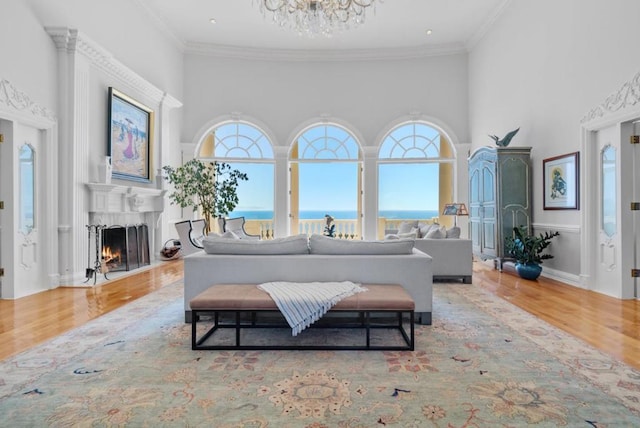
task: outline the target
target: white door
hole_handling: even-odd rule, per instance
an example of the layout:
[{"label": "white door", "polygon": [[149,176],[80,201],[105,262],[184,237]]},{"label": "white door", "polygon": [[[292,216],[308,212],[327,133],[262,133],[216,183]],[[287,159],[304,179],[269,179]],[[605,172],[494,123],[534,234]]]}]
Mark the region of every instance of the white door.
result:
[{"label": "white door", "polygon": [[586,232],[594,234],[593,262],[594,260],[592,289],[605,294],[620,297],[622,292],[622,249],[620,215],[620,183],[619,179],[620,157],[620,136],[619,125],[598,130],[596,137],[595,158],[596,163],[595,172],[590,181],[598,195],[594,198],[595,203],[591,212],[595,220],[593,230]]},{"label": "white door", "polygon": [[43,159],[43,134],[40,129],[22,124],[15,124],[14,143],[16,148],[17,160],[15,164],[14,177],[16,178],[14,199],[16,218],[15,242],[16,270],[15,297],[20,297],[48,289],[44,266],[45,261],[43,244],[41,240],[43,196],[40,191],[44,187],[43,183],[44,177],[40,177],[39,173],[45,169],[41,166]]}]

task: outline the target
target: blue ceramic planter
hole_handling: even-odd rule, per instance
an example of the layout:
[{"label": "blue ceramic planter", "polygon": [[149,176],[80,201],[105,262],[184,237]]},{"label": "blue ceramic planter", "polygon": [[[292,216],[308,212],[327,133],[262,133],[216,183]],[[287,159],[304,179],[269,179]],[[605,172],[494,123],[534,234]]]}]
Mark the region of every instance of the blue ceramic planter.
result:
[{"label": "blue ceramic planter", "polygon": [[531,280],[535,280],[541,275],[542,268],[539,264],[531,263],[522,264],[520,263],[515,263],[516,270],[520,277],[526,279]]}]

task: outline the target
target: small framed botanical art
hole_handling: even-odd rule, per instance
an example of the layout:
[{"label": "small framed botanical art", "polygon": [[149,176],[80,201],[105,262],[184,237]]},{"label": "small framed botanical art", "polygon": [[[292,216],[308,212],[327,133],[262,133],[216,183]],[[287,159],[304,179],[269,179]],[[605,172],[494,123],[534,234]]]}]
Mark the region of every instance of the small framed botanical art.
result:
[{"label": "small framed botanical art", "polygon": [[109,86],[108,105],[108,154],[111,158],[112,174],[113,178],[147,182],[151,181],[154,115],[153,110]]},{"label": "small framed botanical art", "polygon": [[544,193],[543,210],[572,210],[579,209],[579,151],[546,159],[543,160],[543,185]]}]

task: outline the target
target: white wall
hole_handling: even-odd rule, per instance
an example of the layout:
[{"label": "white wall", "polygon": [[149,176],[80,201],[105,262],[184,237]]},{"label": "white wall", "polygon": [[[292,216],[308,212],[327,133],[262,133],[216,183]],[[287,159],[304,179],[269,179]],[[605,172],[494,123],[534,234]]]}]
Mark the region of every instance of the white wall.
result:
[{"label": "white wall", "polygon": [[640,3],[636,0],[513,0],[488,33],[473,49],[469,56],[469,118],[472,148],[493,144],[486,134],[504,135],[509,130],[522,127],[511,145],[532,145],[534,212],[533,219],[536,224],[562,227],[561,236],[553,243],[555,258],[543,265],[577,275],[579,271],[579,211],[544,211],[542,199],[542,159],[580,150],[580,120],[588,112],[635,75],[640,69],[640,56],[638,52],[638,18],[640,14]]},{"label": "white wall", "polygon": [[[185,63],[185,119],[183,131],[183,143],[196,143],[205,126],[215,118],[238,112],[263,124],[272,132],[275,145],[280,147],[281,158],[276,165],[276,211],[276,234],[285,234],[287,229],[286,212],[286,154],[296,133],[305,125],[326,116],[353,131],[369,154],[373,153],[384,133],[401,119],[409,120],[411,113],[417,114],[416,119],[431,119],[450,133],[454,144],[468,143],[467,92],[467,54],[457,54],[404,60],[330,61],[273,61],[224,58],[187,53]],[[365,161],[365,213],[372,213],[375,209],[377,178],[375,164]],[[376,224],[374,216],[365,216],[364,238],[371,239],[376,237]],[[458,181],[458,200],[466,200],[467,185]],[[458,153],[466,158],[466,147]]]},{"label": "white wall", "polygon": [[191,142],[199,128],[213,118],[234,112],[240,112],[258,119],[270,127],[277,139],[276,144],[289,146],[291,133],[303,123],[324,114],[343,120],[352,125],[365,138],[364,145],[377,144],[376,137],[389,123],[414,111],[436,118],[451,127],[461,143],[467,142],[467,60],[465,54],[432,57],[410,60],[336,62],[313,62],[242,60],[187,54],[185,62],[185,119],[183,131],[183,142]]},{"label": "white wall", "polygon": [[16,87],[20,88],[28,94],[30,98],[42,106],[55,110],[56,104],[56,55],[52,40],[30,8],[28,2],[17,0],[3,0],[0,9],[0,13],[3,17],[0,27],[0,50],[1,54],[0,67],[0,78],[8,80]]},{"label": "white wall", "polygon": [[111,0],[107,1],[85,0],[27,0],[33,7],[34,13],[42,26],[61,26],[78,29],[116,57],[120,61],[151,83],[178,98],[182,99],[182,54],[176,41],[158,28],[140,2],[132,0]]}]

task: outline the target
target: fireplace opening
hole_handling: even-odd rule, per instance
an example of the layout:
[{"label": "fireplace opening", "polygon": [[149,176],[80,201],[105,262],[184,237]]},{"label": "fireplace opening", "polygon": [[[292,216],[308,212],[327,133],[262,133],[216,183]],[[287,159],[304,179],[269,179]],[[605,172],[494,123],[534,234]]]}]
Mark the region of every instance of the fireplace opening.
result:
[{"label": "fireplace opening", "polygon": [[138,224],[140,225],[112,226],[103,229],[102,234],[102,255],[103,263],[109,272],[124,271],[132,270],[150,264],[149,247],[148,228],[146,224]]}]

